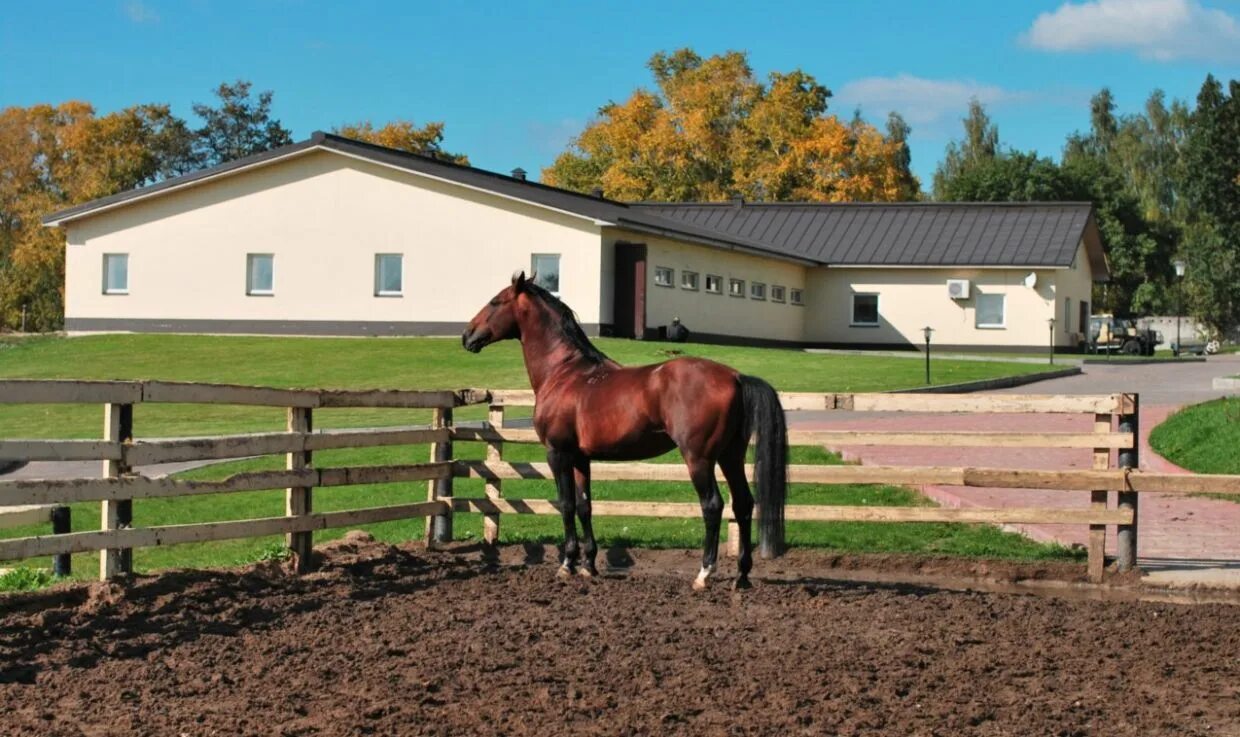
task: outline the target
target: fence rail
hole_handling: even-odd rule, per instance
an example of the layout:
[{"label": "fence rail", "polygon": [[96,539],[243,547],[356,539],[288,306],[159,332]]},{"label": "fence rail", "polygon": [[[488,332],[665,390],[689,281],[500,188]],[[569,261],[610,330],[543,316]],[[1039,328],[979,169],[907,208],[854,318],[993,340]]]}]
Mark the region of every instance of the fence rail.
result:
[{"label": "fence rail", "polygon": [[[103,403],[105,436],[99,440],[0,440],[0,459],[101,461],[102,478],[0,481],[0,527],[57,520],[52,534],[0,540],[0,560],[55,554],[67,573],[68,554],[101,549],[101,577],[130,571],[132,548],[284,534],[301,568],[308,563],[314,530],[425,516],[429,543],[451,541],[453,513],[476,512],[484,516],[484,539],[497,542],[504,514],[558,514],[555,501],[504,498],[505,483],[552,478],[547,464],[504,461],[505,443],[538,443],[533,429],[505,427],[506,408],[533,406],[534,396],[529,390],[408,391],[291,389],[150,381],[139,382],[18,380],[0,382],[0,403]],[[1136,471],[1136,395],[1116,394],[1086,396],[905,394],[783,393],[780,400],[788,410],[960,413],[1072,413],[1092,416],[1094,432],[1042,433],[791,431],[792,445],[906,445],[1076,448],[1093,449],[1094,469],[1057,471],[995,468],[789,465],[789,483],[836,484],[864,483],[969,486],[1090,492],[1088,507],[972,509],[788,505],[787,519],[797,521],[853,521],[1083,524],[1090,526],[1089,573],[1101,578],[1106,525],[1118,526],[1121,568],[1135,563],[1138,492],[1240,492],[1240,476],[1169,475]],[[288,414],[287,431],[191,438],[134,439],[133,404],[163,402],[284,407]],[[280,517],[149,527],[134,527],[132,500],[274,489],[286,489],[286,515]],[[333,512],[312,510],[313,488],[427,481],[427,501]],[[175,461],[222,459],[284,453],[286,470],[238,473],[215,482],[147,477],[132,472],[135,466]],[[417,408],[434,410],[431,425],[313,431],[313,409],[339,407]],[[319,450],[419,444],[431,443],[430,459],[424,463],[376,466],[315,467],[312,454]],[[684,464],[594,463],[593,480],[688,482]],[[594,501],[594,513],[602,516],[699,517],[698,503]],[[103,519],[102,530],[69,533],[66,504],[99,501]],[[453,408],[485,404],[488,418],[484,427],[455,426]],[[486,461],[454,460],[454,441],[486,442]],[[483,479],[483,497],[455,497],[452,486],[455,478]],[[1108,491],[1120,491],[1118,507],[1107,507]],[[736,542],[735,528],[730,526],[730,547]],[[1116,449],[1121,468],[1111,466]]]}]

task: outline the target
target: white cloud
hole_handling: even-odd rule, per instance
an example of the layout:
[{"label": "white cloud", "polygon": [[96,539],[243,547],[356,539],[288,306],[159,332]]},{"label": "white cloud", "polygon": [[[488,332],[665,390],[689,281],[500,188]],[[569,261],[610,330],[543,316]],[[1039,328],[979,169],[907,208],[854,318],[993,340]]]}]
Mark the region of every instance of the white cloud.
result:
[{"label": "white cloud", "polygon": [[907,74],[901,74],[894,77],[870,77],[849,82],[836,91],[832,106],[836,113],[842,115],[850,114],[853,108],[860,106],[866,116],[876,121],[891,111],[897,111],[914,127],[934,124],[949,119],[954,120],[964,117],[970,99],[976,98],[988,107],[1031,99],[1033,95],[1027,92],[1006,90],[998,86],[970,80],[922,78]]},{"label": "white cloud", "polygon": [[1104,49],[1132,50],[1143,58],[1161,61],[1192,59],[1215,61],[1240,61],[1240,22],[1224,11],[1205,7],[1195,0],[1097,0],[1078,4],[1066,3],[1054,11],[1040,14],[1021,38],[1022,42],[1038,50],[1080,52]]},{"label": "white cloud", "polygon": [[154,9],[139,0],[130,0],[124,4],[124,11],[127,17],[135,23],[149,23],[159,21],[159,15]]}]

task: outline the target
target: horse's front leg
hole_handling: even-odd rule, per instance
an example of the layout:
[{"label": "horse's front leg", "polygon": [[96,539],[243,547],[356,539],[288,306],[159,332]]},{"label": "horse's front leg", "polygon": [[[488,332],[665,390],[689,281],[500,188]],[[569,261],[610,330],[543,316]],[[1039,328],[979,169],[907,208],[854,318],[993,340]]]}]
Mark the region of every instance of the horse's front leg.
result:
[{"label": "horse's front leg", "polygon": [[715,461],[685,456],[692,482],[699,496],[705,527],[705,537],[701,569],[693,584],[694,591],[707,589],[709,577],[716,571],[719,538],[723,507],[723,501],[715,476]]},{"label": "horse's front leg", "polygon": [[558,504],[564,528],[564,536],[563,555],[558,575],[565,578],[572,575],[579,550],[575,521],[575,492],[573,454],[549,447],[547,454],[548,463],[555,480],[557,488]]},{"label": "horse's front leg", "polygon": [[581,525],[583,543],[580,574],[587,578],[594,578],[598,576],[596,565],[597,546],[592,527],[592,509],[590,481],[590,460],[582,455],[578,455],[574,464],[574,476],[576,492],[576,512]]}]

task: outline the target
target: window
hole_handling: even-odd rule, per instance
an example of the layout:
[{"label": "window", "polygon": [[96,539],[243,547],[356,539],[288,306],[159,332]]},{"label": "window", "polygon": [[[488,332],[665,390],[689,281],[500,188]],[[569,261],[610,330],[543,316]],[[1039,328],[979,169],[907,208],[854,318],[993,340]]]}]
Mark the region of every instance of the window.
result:
[{"label": "window", "polygon": [[777,285],[772,285],[770,289],[770,297],[772,302],[782,303],[785,302],[785,287]]},{"label": "window", "polygon": [[375,296],[401,296],[403,292],[403,254],[375,254]]},{"label": "window", "polygon": [[803,290],[794,288],[789,290],[789,300],[790,304],[799,306],[803,304]]},{"label": "window", "polygon": [[535,284],[558,296],[561,288],[560,275],[560,254],[532,254],[531,259],[531,272]]},{"label": "window", "polygon": [[870,293],[854,293],[852,300],[852,314],[850,326],[879,326],[879,295]]},{"label": "window", "polygon": [[978,294],[976,301],[976,328],[1005,328],[1005,299],[1003,294]]},{"label": "window", "polygon": [[712,275],[708,274],[705,278],[705,290],[707,293],[718,294],[722,294],[722,277],[717,275]]},{"label": "window", "polygon": [[274,284],[274,258],[272,254],[247,254],[247,295],[272,295]]},{"label": "window", "polygon": [[672,287],[674,282],[674,270],[666,267],[656,267],[654,273],[654,281],[655,285],[667,287]]},{"label": "window", "polygon": [[683,289],[695,291],[699,290],[699,276],[697,272],[687,271],[682,270],[681,275],[681,282],[680,284]]},{"label": "window", "polygon": [[103,293],[108,294],[128,294],[128,254],[103,254]]},{"label": "window", "polygon": [[750,297],[755,300],[766,300],[766,286],[764,283],[752,282],[750,286]]},{"label": "window", "polygon": [[729,279],[729,292],[730,296],[743,298],[745,295],[745,281],[740,279]]}]

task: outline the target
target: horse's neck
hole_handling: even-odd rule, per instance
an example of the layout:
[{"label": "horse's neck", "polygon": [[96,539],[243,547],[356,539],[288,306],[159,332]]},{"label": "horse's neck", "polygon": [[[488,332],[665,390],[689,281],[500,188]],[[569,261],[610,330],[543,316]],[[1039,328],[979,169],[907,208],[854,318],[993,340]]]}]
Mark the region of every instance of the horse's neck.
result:
[{"label": "horse's neck", "polygon": [[540,304],[537,308],[545,313],[540,315],[532,315],[528,325],[521,325],[521,340],[524,359],[531,386],[537,395],[545,384],[558,372],[571,367],[575,360],[584,359],[581,350],[572,344],[562,335],[556,322],[558,317],[552,313],[548,307]]}]

